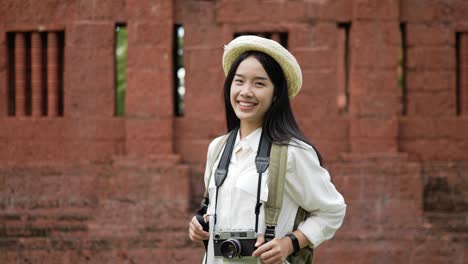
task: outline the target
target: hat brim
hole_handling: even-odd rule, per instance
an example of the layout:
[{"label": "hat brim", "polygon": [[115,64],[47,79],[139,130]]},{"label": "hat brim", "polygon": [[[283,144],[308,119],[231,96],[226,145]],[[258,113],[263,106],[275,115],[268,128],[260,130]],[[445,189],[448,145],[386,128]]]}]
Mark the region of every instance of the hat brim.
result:
[{"label": "hat brim", "polygon": [[257,36],[247,35],[238,37],[225,46],[223,57],[223,68],[226,75],[227,75],[234,61],[243,53],[249,51],[259,51],[269,55],[278,62],[282,69],[288,86],[288,95],[290,99],[297,95],[302,85],[302,73],[299,64],[292,54],[277,42],[269,39],[259,37]]}]

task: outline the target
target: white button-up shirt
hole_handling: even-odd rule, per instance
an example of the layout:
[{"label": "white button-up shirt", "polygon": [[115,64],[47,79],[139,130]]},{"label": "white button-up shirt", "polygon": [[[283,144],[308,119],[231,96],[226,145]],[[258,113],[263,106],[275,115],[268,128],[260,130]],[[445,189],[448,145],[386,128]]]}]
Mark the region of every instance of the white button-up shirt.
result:
[{"label": "white button-up shirt", "polygon": [[[320,166],[316,152],[310,145],[298,140],[293,140],[288,149],[288,153],[283,202],[276,229],[276,237],[282,237],[292,231],[297,211],[299,206],[312,213],[309,217],[298,226],[314,247],[331,238],[342,223],[345,214],[346,206],[342,196],[331,182],[328,171]],[[245,230],[255,230],[255,208],[257,197],[258,175],[255,164],[255,160],[262,130],[259,128],[241,140],[238,133],[230,163],[228,174],[223,184],[218,191],[216,231]],[[205,171],[205,186],[208,186],[210,200],[210,204],[207,212],[210,216],[210,238],[208,250],[208,263],[261,263],[257,258],[250,257],[239,259],[227,260],[222,257],[214,257],[213,244],[213,225],[214,219],[216,190],[214,173],[218,165],[221,154],[215,158],[214,147],[220,143],[221,136],[211,142],[208,149],[207,164],[215,164],[212,168],[207,167]],[[268,195],[268,169],[262,176],[261,193],[260,197],[262,203],[266,202]],[[259,218],[259,233],[264,233],[265,227],[264,206],[261,206]],[[241,152],[239,156],[235,154]]]}]

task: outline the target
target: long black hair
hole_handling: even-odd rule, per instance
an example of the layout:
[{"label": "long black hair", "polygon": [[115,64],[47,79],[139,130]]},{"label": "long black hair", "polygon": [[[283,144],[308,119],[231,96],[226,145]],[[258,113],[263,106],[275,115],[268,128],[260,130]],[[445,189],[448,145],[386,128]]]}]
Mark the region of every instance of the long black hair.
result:
[{"label": "long black hair", "polygon": [[274,142],[278,144],[288,144],[293,139],[298,139],[312,146],[316,152],[320,163],[322,163],[321,155],[308,139],[304,135],[300,129],[293,115],[288,94],[288,88],[284,73],[280,65],[270,56],[262,52],[256,51],[248,51],[240,55],[233,63],[226,77],[224,85],[224,98],[227,128],[228,132],[240,126],[240,121],[235,113],[230,100],[231,85],[238,67],[242,61],[251,56],[257,59],[261,64],[267,73],[274,86],[273,99],[272,104],[266,113],[262,127],[268,137]]}]

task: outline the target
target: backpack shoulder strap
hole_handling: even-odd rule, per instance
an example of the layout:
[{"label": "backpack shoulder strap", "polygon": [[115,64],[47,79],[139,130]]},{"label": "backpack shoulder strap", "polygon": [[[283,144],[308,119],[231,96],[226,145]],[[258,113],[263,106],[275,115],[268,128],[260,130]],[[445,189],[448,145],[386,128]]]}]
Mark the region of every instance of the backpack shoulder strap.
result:
[{"label": "backpack shoulder strap", "polygon": [[[227,135],[223,135],[221,139],[219,141],[214,147],[214,155],[210,162],[210,163],[207,164],[208,168],[213,168],[215,162],[221,153],[221,151],[227,140],[229,134],[225,134]],[[208,198],[208,188],[205,188],[204,197],[207,198]],[[212,173],[210,173],[209,175],[208,182],[208,186],[211,180]],[[207,162],[209,162],[208,159]]]},{"label": "backpack shoulder strap", "polygon": [[[275,227],[277,224],[282,205],[287,164],[287,157],[288,145],[283,145],[273,144],[271,149],[269,171],[268,173],[269,177],[268,186],[269,190],[268,199],[265,205],[265,223],[267,227],[266,233],[269,233],[268,227]],[[289,256],[288,261],[293,264],[313,264],[313,249],[309,247],[305,247],[300,250],[298,256]],[[299,224],[309,216],[309,213],[301,207],[299,207],[295,219],[293,230],[297,229]],[[265,234],[266,237],[269,234]]]},{"label": "backpack shoulder strap", "polygon": [[[268,199],[265,205],[265,218],[266,226],[276,226],[282,205],[283,199],[284,187],[287,165],[287,158],[288,144],[281,145],[273,143],[271,149],[269,171],[269,177],[268,186],[269,190]],[[311,214],[299,206],[295,219],[293,230],[296,230],[300,223],[308,217]]]},{"label": "backpack shoulder strap", "polygon": [[[291,255],[286,259],[292,264],[313,264],[314,256],[314,249],[308,246],[303,248],[302,248],[296,256]],[[300,223],[306,219],[310,214],[310,213],[305,210],[301,207],[299,207],[297,211],[293,228],[293,230],[297,230],[298,227]]]},{"label": "backpack shoulder strap", "polygon": [[268,175],[268,186],[269,192],[267,201],[265,205],[265,222],[266,226],[276,226],[277,224],[283,201],[284,185],[286,173],[287,163],[287,155],[288,145],[281,145],[273,143],[271,148],[270,161]]}]

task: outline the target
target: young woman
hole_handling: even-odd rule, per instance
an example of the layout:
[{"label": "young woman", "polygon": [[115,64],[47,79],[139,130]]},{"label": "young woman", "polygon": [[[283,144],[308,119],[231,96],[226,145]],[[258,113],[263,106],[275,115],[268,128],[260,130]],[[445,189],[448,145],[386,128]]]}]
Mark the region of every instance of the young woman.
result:
[{"label": "young woman", "polygon": [[[330,239],[341,225],[345,214],[346,206],[343,198],[331,182],[328,172],[321,166],[320,157],[298,127],[291,110],[290,101],[300,90],[302,83],[302,73],[296,59],[285,49],[275,41],[255,36],[242,36],[235,39],[225,47],[223,58],[223,68],[227,75],[224,86],[224,94],[226,117],[228,132],[236,133],[232,154],[229,160],[229,169],[222,185],[217,185],[215,172],[218,167],[222,155],[215,153],[217,146],[223,143],[226,149],[225,137],[218,137],[211,142],[208,150],[205,183],[209,196],[209,206],[203,220],[209,224],[209,231],[204,231],[198,219],[194,216],[189,225],[189,238],[194,241],[209,240],[205,263],[289,263],[287,257],[305,247],[315,248],[326,240]],[[256,168],[255,161],[262,136],[269,138],[273,143],[287,145],[287,161],[283,201],[273,239],[265,243],[265,206],[260,206],[255,246],[251,256],[231,258],[219,254],[219,245],[216,240],[220,233],[252,230],[256,222],[255,208],[259,199],[264,204],[273,190],[268,190],[268,169],[260,180],[262,184],[257,184],[260,176]],[[294,222],[299,207],[311,214],[293,231]]]}]

